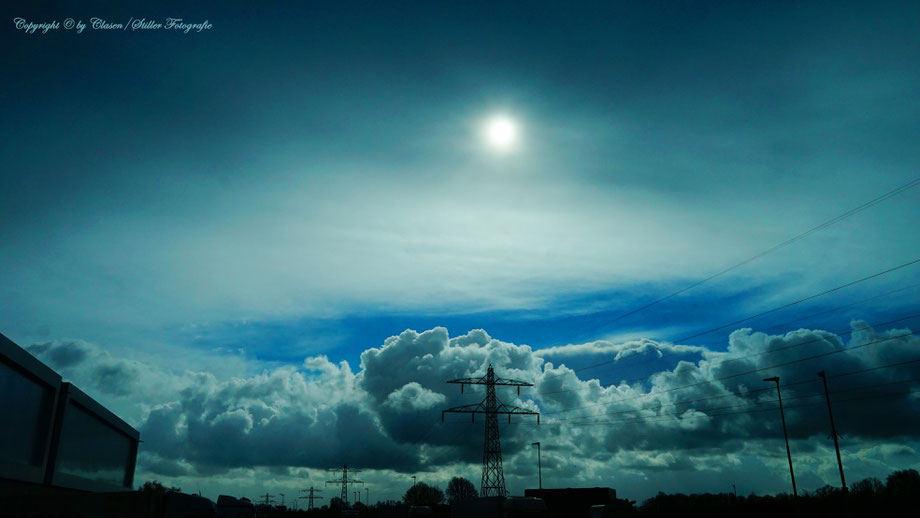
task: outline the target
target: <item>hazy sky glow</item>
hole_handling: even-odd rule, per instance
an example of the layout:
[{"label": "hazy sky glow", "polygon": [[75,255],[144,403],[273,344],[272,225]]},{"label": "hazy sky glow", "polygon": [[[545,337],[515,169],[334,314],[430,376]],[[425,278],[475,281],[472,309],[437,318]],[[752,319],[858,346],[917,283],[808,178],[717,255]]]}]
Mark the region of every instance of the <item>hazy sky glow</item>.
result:
[{"label": "hazy sky glow", "polygon": [[[822,336],[821,347],[838,348],[920,328],[918,319],[878,325],[920,313],[920,263],[734,327],[673,344],[680,339],[920,258],[920,186],[652,308],[615,321],[617,317],[751,256],[916,178],[920,161],[920,11],[910,2],[601,2],[576,6],[560,3],[425,3],[387,6],[332,2],[271,2],[257,15],[244,2],[154,8],[138,3],[69,6],[53,2],[5,8],[2,65],[8,71],[0,97],[0,329],[140,429],[144,440],[137,475],[216,494],[253,495],[318,484],[323,469],[343,464],[366,468],[373,498],[398,498],[411,474],[443,484],[454,473],[479,481],[480,431],[448,426],[425,435],[446,406],[468,402],[443,380],[481,373],[488,360],[510,377],[534,380],[543,393],[560,381],[576,395],[521,396],[547,413],[629,397],[730,368],[711,365],[729,352],[765,351],[772,343]],[[556,485],[610,486],[634,500],[662,491],[787,491],[783,452],[772,424],[743,415],[650,425],[511,427],[505,432],[508,487],[517,494],[534,482],[530,441],[544,442],[544,480]],[[840,404],[849,479],[884,475],[893,468],[919,467],[915,394],[876,409]],[[8,22],[18,16],[30,19],[172,17],[214,24],[203,33],[107,32],[24,34]],[[795,368],[779,369],[719,387],[724,392],[760,387],[767,374],[792,379],[909,359],[920,343],[911,336]],[[820,417],[802,410],[795,438],[804,489],[834,483],[835,467]],[[838,384],[841,389],[918,378],[916,365]],[[655,349],[640,358],[552,378],[625,351]],[[749,361],[757,368],[782,362],[770,355]],[[644,383],[602,387],[649,374]],[[885,428],[882,414],[904,417]],[[793,360],[820,348],[783,355]]]}]

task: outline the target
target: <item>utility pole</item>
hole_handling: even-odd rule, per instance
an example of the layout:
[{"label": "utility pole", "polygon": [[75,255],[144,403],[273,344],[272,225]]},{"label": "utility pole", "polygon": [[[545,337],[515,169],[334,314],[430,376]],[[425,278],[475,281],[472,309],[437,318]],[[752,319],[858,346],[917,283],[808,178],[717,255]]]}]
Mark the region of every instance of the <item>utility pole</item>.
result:
[{"label": "utility pole", "polygon": [[538,463],[539,485],[539,489],[543,490],[542,489],[542,474],[541,451],[541,442],[535,442],[531,445],[536,445],[538,450]]},{"label": "utility pole", "polygon": [[824,387],[831,426],[831,436],[833,437],[840,476],[842,488],[844,492],[848,492],[847,484],[846,484],[839,447],[838,434],[836,430],[830,401],[826,375],[825,371],[821,370],[817,375],[822,378]]},{"label": "utility pole", "polygon": [[[341,484],[341,498],[344,503],[348,505],[348,484],[364,484],[363,481],[356,480],[348,478],[349,470],[346,463],[342,468],[334,468],[327,470],[331,472],[342,472],[342,478],[334,480],[327,481],[326,484]],[[362,470],[351,469],[351,473],[357,473]]]},{"label": "utility pole", "polygon": [[451,380],[446,383],[460,384],[462,393],[465,385],[486,385],[486,397],[479,403],[451,408],[442,411],[442,423],[445,413],[471,413],[472,422],[475,422],[475,414],[480,413],[486,416],[484,439],[484,448],[480,496],[484,497],[493,496],[507,496],[503,472],[498,420],[498,414],[507,414],[509,425],[513,414],[522,415],[535,415],[539,426],[539,413],[513,406],[507,405],[498,400],[495,390],[496,386],[515,386],[519,395],[521,386],[532,386],[534,384],[520,381],[496,377],[491,363],[485,376],[478,378],[466,378]]},{"label": "utility pole", "polygon": [[300,498],[308,499],[308,510],[312,510],[314,507],[314,499],[323,499],[323,496],[315,496],[314,493],[315,491],[317,493],[322,492],[322,489],[315,489],[311,486],[308,491],[306,488],[300,491],[304,492],[309,491],[308,495],[302,496]]},{"label": "utility pole", "polygon": [[783,428],[789,466],[794,495],[794,497],[797,497],[797,491],[794,474],[793,466],[791,458],[791,453],[789,445],[788,436],[785,422],[781,394],[779,382],[780,378],[778,377],[773,377],[769,378],[766,378],[762,381],[769,382],[775,382],[777,390],[782,423]]}]

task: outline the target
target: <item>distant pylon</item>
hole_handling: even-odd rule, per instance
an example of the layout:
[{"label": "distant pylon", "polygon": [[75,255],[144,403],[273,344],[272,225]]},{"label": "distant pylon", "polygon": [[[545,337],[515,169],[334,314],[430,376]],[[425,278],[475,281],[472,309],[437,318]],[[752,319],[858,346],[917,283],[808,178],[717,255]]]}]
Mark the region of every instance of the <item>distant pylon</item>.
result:
[{"label": "distant pylon", "polygon": [[516,386],[519,395],[521,386],[533,386],[532,383],[495,377],[493,365],[489,364],[486,376],[479,378],[467,378],[451,380],[446,383],[460,384],[462,394],[464,385],[486,385],[486,396],[480,403],[452,408],[442,411],[442,423],[444,419],[444,413],[470,413],[474,423],[476,413],[481,413],[486,415],[481,485],[480,496],[484,497],[493,496],[507,496],[506,488],[503,473],[501,449],[497,418],[498,414],[507,414],[509,424],[513,414],[522,415],[536,415],[539,426],[539,413],[513,406],[506,405],[498,400],[495,390],[495,386]]},{"label": "distant pylon", "polygon": [[300,490],[303,492],[308,492],[308,495],[302,496],[298,498],[308,499],[308,510],[312,510],[314,507],[314,499],[323,499],[323,496],[315,496],[314,492],[318,493],[323,491],[320,489],[315,489],[311,486],[308,491],[307,489]]},{"label": "distant pylon", "polygon": [[326,484],[340,484],[342,488],[341,491],[341,498],[344,503],[348,505],[348,484],[363,484],[365,482],[348,478],[349,471],[352,473],[357,473],[362,470],[349,470],[346,464],[341,468],[334,468],[327,470],[331,472],[342,472],[342,478],[340,479],[327,481]]},{"label": "distant pylon", "polygon": [[266,495],[260,495],[260,497],[264,497],[264,505],[268,506],[274,503],[274,497],[268,493],[264,494]]}]

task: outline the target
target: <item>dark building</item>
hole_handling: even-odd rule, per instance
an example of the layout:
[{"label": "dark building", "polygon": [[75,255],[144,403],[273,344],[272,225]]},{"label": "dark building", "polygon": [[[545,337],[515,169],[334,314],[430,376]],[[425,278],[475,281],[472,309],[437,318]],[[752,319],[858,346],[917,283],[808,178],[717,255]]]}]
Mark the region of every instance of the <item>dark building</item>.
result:
[{"label": "dark building", "polygon": [[464,500],[450,506],[450,518],[542,518],[546,516],[546,505],[539,498],[523,497],[509,497],[494,496],[490,497],[481,497]]},{"label": "dark building", "polygon": [[585,517],[592,516],[592,508],[596,508],[595,514],[602,510],[612,511],[620,505],[614,489],[610,488],[595,487],[591,488],[538,489],[525,489],[525,496],[539,498],[546,504],[548,515],[555,517]]},{"label": "dark building", "polygon": [[0,333],[0,453],[0,493],[11,487],[51,487],[96,492],[132,490],[139,437],[137,431],[72,384],[63,382],[61,376]]}]

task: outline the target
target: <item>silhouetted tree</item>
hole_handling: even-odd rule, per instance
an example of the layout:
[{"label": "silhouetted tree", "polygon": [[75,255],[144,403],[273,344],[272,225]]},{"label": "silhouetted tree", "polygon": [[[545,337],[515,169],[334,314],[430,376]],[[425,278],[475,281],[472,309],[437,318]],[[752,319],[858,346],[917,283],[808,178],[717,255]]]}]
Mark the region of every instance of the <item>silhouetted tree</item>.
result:
[{"label": "silhouetted tree", "polygon": [[917,470],[911,469],[894,471],[887,477],[885,490],[886,494],[896,497],[901,497],[916,496],[920,491],[920,474]]},{"label": "silhouetted tree", "polygon": [[860,495],[873,495],[881,493],[884,488],[883,483],[878,479],[873,477],[871,478],[867,478],[851,484],[850,489],[853,494]]},{"label": "silhouetted tree", "polygon": [[181,492],[181,488],[177,487],[167,487],[157,480],[151,480],[153,481],[148,481],[138,488],[139,491],[155,493],[162,494],[169,492]]},{"label": "silhouetted tree", "polygon": [[660,492],[655,496],[645,501],[638,511],[640,517],[674,516],[718,518],[743,516],[749,518],[788,516],[904,516],[903,509],[916,508],[920,501],[920,473],[916,470],[908,469],[893,472],[887,478],[886,484],[875,478],[864,479],[853,484],[849,493],[836,486],[826,486],[812,492],[802,491],[797,498],[787,493],[775,495],[736,497],[731,494],[665,494]]},{"label": "silhouetted tree", "polygon": [[829,497],[834,495],[841,491],[841,489],[837,487],[829,485],[826,485],[822,487],[815,490],[815,496],[820,498]]},{"label": "silhouetted tree", "polygon": [[329,508],[331,509],[338,510],[342,508],[344,503],[342,499],[338,497],[334,497],[330,500],[329,504]]},{"label": "silhouetted tree", "polygon": [[445,497],[443,491],[436,487],[421,482],[415,484],[406,491],[403,500],[406,504],[416,506],[433,506],[444,502]]},{"label": "silhouetted tree", "polygon": [[475,498],[479,495],[472,482],[462,477],[453,477],[448,484],[446,488],[446,495],[450,505],[462,501]]}]

